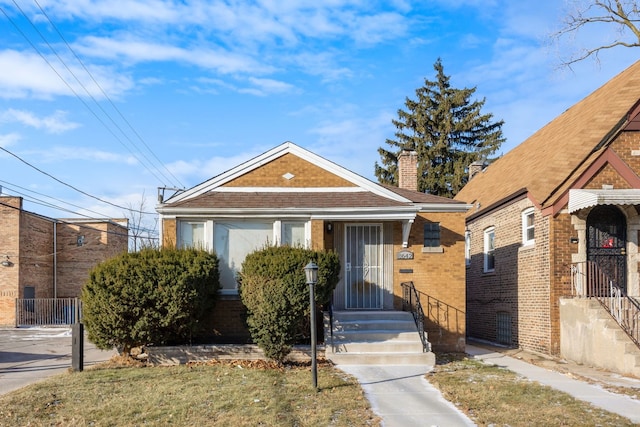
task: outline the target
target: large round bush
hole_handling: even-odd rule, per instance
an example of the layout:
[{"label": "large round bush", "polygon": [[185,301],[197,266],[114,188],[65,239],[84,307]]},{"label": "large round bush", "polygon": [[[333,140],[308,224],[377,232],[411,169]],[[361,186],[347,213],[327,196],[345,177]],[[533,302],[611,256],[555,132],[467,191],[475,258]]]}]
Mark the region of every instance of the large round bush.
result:
[{"label": "large round bush", "polygon": [[296,247],[282,246],[280,247],[268,247],[248,255],[243,263],[239,279],[241,298],[247,309],[247,324],[253,340],[262,348],[266,356],[281,363],[289,353],[293,344],[307,339],[310,333],[308,320],[310,312],[309,290],[303,269],[311,259],[319,266],[315,295],[317,307],[329,302],[339,279],[340,263],[336,252],[316,251]]},{"label": "large round bush", "polygon": [[188,343],[193,335],[198,332],[200,321],[208,311],[212,309],[219,286],[218,260],[215,255],[204,250],[163,248],[159,249],[148,248],[134,253],[126,253],[98,265],[90,273],[90,278],[82,289],[83,317],[89,339],[102,349],[117,347],[122,349],[123,353],[128,354],[131,348],[151,344]]}]

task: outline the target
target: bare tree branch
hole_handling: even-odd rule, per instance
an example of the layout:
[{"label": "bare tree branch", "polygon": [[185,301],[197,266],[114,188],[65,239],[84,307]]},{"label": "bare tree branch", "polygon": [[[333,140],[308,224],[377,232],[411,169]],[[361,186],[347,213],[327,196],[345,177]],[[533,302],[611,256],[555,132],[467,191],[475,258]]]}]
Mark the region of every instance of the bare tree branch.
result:
[{"label": "bare tree branch", "polygon": [[594,47],[583,48],[575,47],[568,57],[560,59],[561,66],[571,67],[571,65],[590,57],[598,59],[598,55],[601,51],[620,46],[625,47],[640,47],[640,29],[638,25],[640,21],[640,11],[637,0],[576,0],[571,2],[574,10],[569,11],[565,17],[561,28],[550,35],[550,40],[559,45],[564,38],[571,37],[573,43],[578,32],[603,28],[598,26],[604,24],[610,25],[616,35],[613,40]]}]

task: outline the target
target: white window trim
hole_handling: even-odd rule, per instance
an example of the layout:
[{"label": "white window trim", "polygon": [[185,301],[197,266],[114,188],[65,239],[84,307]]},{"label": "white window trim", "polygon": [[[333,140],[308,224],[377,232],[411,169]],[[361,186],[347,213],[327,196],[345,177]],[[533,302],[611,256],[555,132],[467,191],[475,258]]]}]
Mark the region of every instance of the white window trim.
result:
[{"label": "white window trim", "polygon": [[[526,246],[533,245],[535,244],[535,209],[532,207],[525,209],[522,213],[521,217],[522,229],[522,244]],[[527,217],[532,214],[534,215],[534,224],[531,226],[527,226]],[[534,239],[528,239],[527,236],[529,228],[534,230]]]},{"label": "white window trim", "polygon": [[471,265],[471,231],[467,230],[465,232],[465,265],[467,266]]},{"label": "white window trim", "polygon": [[[221,218],[210,219],[198,218],[182,218],[177,218],[177,228],[176,236],[178,240],[177,246],[181,248],[183,244],[180,240],[182,224],[204,224],[204,242],[207,250],[213,250],[215,243],[214,228],[216,222],[236,221],[241,222],[244,220]],[[272,238],[271,242],[277,242],[278,245],[281,245],[283,227],[284,223],[304,223],[305,237],[304,248],[311,248],[311,236],[312,228],[310,219],[290,219],[268,218],[264,219],[252,218],[248,218],[243,221],[272,222]],[[229,288],[219,290],[219,294],[224,295],[238,295],[237,286],[234,290]]]},{"label": "white window trim", "polygon": [[[483,234],[484,238],[483,261],[483,272],[487,273],[494,272],[495,270],[495,227],[490,227],[485,229]],[[489,235],[493,233],[493,249],[492,253],[494,262],[494,267],[490,269],[488,268],[489,242]]]}]

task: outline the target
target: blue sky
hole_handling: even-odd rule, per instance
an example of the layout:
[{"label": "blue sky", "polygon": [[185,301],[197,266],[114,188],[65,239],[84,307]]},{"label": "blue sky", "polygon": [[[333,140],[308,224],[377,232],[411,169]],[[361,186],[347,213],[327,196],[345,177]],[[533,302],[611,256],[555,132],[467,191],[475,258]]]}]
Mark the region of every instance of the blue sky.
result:
[{"label": "blue sky", "polygon": [[[54,217],[72,217],[77,215],[123,217],[126,212],[117,206],[138,206],[145,195],[145,211],[153,211],[158,186],[191,187],[288,140],[371,179],[379,148],[395,134],[391,121],[425,79],[434,79],[433,63],[440,57],[454,87],[477,87],[476,99],[486,98],[484,111],[505,122],[503,129],[507,141],[500,152],[507,152],[553,118],[634,62],[640,50],[621,48],[602,53],[599,62],[587,60],[569,69],[558,69],[558,55],[608,39],[613,28],[588,29],[559,44],[549,44],[547,35],[560,26],[568,4],[559,0],[522,1],[482,0],[379,1],[371,0],[280,1],[44,0],[0,0],[0,146],[24,160],[29,166],[5,151],[0,151],[0,182],[4,194],[24,195],[26,209]],[[34,203],[34,198],[68,210],[60,210]]]}]

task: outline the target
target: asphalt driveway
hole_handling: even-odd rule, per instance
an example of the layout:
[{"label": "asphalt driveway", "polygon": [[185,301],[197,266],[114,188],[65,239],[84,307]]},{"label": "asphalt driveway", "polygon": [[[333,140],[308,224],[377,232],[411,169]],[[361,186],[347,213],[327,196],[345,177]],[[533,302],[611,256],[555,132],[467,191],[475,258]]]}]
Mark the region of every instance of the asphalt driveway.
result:
[{"label": "asphalt driveway", "polygon": [[[20,388],[53,375],[66,372],[71,368],[72,348],[72,336],[70,328],[0,328],[0,395]],[[84,368],[108,360],[117,352],[99,350],[87,340],[85,330],[84,353]]]}]

